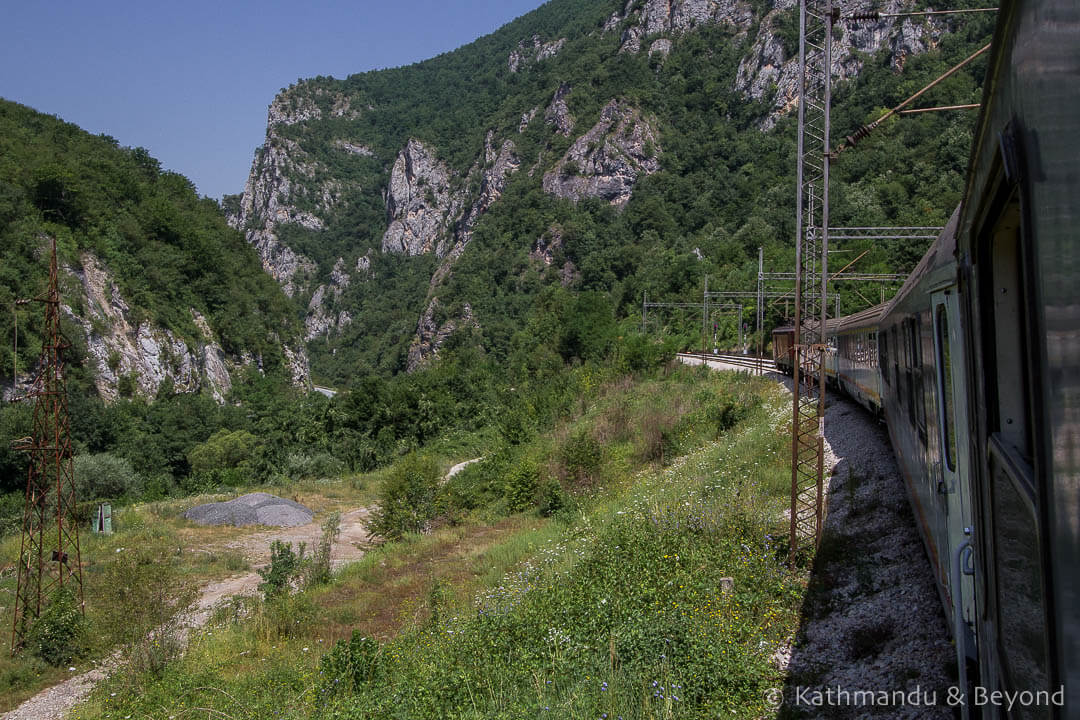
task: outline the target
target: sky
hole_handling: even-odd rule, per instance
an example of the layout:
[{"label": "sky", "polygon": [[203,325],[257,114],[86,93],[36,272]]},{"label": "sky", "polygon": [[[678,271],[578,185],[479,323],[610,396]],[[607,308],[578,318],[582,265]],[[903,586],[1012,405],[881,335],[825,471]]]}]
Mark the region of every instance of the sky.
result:
[{"label": "sky", "polygon": [[264,142],[267,108],[278,91],[299,79],[321,75],[339,78],[369,70],[410,64],[462,46],[543,4],[543,0],[277,0],[141,0],[137,2],[69,0],[4,0],[0,23],[0,96],[57,116],[95,134],[108,134],[126,146],[143,146],[168,169],[185,175],[194,182],[200,194],[216,198],[243,190],[255,148]]}]

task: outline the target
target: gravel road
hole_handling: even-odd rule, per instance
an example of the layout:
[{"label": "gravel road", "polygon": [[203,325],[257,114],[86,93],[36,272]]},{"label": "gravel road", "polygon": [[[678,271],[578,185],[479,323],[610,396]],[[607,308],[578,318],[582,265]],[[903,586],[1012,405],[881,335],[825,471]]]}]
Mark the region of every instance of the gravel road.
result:
[{"label": "gravel road", "polygon": [[[17,708],[3,715],[0,720],[60,720],[92,691],[94,687],[114,669],[120,661],[119,654],[115,654],[90,671],[81,673],[30,698]],[[274,540],[292,543],[306,542],[309,548],[313,548],[321,536],[321,518],[305,525],[259,531],[230,542],[223,547],[240,552],[255,570],[269,563],[269,545]],[[205,585],[201,590],[199,598],[193,611],[184,624],[191,629],[200,627],[208,621],[216,604],[229,597],[255,594],[262,578],[255,572],[248,572]],[[369,541],[365,522],[371,512],[366,507],[344,513],[341,522],[341,532],[331,551],[331,565],[336,568],[362,557]]]}]

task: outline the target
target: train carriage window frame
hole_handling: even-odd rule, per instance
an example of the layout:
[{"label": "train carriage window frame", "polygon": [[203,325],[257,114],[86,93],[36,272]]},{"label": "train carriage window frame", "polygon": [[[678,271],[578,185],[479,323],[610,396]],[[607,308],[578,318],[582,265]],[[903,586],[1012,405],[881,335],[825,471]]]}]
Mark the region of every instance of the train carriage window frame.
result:
[{"label": "train carriage window frame", "polygon": [[940,416],[941,438],[944,459],[948,470],[955,473],[957,446],[955,412],[955,405],[953,395],[952,362],[952,349],[949,343],[949,330],[947,309],[945,303],[938,303],[935,307],[934,314],[935,328],[938,350],[936,361],[938,372],[938,387],[940,398]]},{"label": "train carriage window frame", "polygon": [[[1013,132],[1007,128],[1003,135],[1003,154],[998,156],[997,181],[979,218],[975,247],[979,316],[975,346],[983,361],[985,416],[983,456],[990,525],[988,539],[991,553],[987,592],[997,640],[995,650],[1002,668],[1003,690],[1043,690],[1054,686],[1061,674],[1056,659],[1047,529],[1044,478],[1039,470],[1046,450],[1034,427],[1043,415],[1039,396],[1034,390],[1040,386],[1031,354],[1038,337],[1034,308],[1038,303],[1038,286],[1031,274],[1034,247],[1025,213],[1028,206],[1016,156],[1005,158],[1015,152]],[[1004,166],[1012,162],[1012,173]]]},{"label": "train carriage window frame", "polygon": [[878,333],[878,356],[877,363],[883,372],[880,373],[885,385],[891,386],[890,374],[888,336],[888,330]]}]

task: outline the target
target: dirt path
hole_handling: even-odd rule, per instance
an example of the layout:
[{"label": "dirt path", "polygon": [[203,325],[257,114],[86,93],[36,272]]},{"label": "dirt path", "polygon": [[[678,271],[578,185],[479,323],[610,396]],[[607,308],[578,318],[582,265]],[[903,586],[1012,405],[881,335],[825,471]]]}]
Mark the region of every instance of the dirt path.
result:
[{"label": "dirt path", "polygon": [[463,469],[472,464],[480,461],[484,459],[483,457],[478,457],[473,459],[467,460],[457,464],[451,467],[443,478],[443,482],[445,482],[463,470]]},{"label": "dirt path", "polygon": [[[60,720],[92,691],[95,686],[115,669],[120,661],[120,654],[116,653],[103,661],[93,669],[75,676],[64,682],[44,690],[2,716],[1,720]],[[277,528],[256,532],[212,549],[228,549],[240,552],[256,571],[270,561],[270,542],[277,540],[294,544],[305,542],[310,549],[317,544],[322,532],[322,518],[306,525],[288,528]],[[261,579],[257,572],[252,571],[210,583],[203,587],[195,607],[185,622],[190,631],[206,624],[217,604],[228,597],[256,594]],[[331,551],[331,566],[337,568],[361,558],[369,542],[366,524],[371,509],[361,508],[343,514],[340,527],[341,532]]]}]

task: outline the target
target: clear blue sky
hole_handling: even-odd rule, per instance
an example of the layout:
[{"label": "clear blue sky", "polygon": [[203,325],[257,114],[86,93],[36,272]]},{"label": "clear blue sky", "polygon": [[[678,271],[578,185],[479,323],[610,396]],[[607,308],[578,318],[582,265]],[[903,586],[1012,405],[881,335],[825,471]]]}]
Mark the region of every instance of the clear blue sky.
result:
[{"label": "clear blue sky", "polygon": [[255,147],[263,142],[267,107],[277,92],[298,79],[324,75],[340,78],[368,70],[409,64],[461,46],[543,4],[543,0],[319,0],[285,2],[278,0],[147,0],[122,2],[118,0],[7,0],[0,16],[0,95],[76,124],[93,133],[107,133],[126,146],[143,146],[167,168],[189,176],[201,194],[217,198],[242,191]]}]

